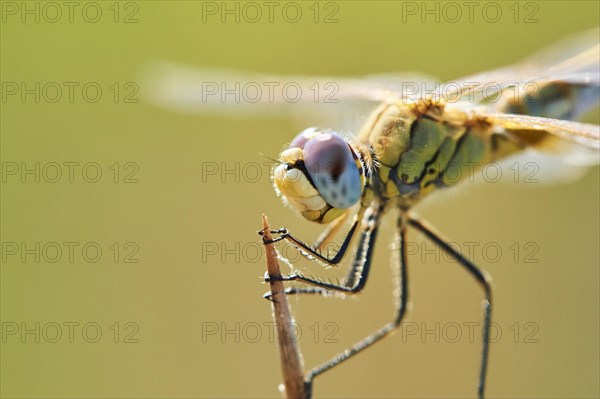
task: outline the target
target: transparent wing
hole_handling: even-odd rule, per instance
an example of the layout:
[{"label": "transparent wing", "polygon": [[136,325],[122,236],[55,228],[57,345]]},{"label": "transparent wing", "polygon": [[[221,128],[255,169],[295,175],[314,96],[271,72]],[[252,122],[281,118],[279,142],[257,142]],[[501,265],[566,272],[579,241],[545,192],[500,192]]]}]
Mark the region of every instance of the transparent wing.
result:
[{"label": "transparent wing", "polygon": [[383,101],[403,99],[409,100],[419,98],[425,87],[435,81],[433,78],[414,73],[373,75],[359,78],[304,76],[280,76],[239,71],[202,68],[194,68],[170,62],[157,62],[147,66],[141,77],[142,85],[142,94],[147,101],[158,106],[182,112],[193,113],[224,113],[230,115],[280,115],[283,110],[301,106],[329,106],[347,102],[377,103]]},{"label": "transparent wing", "polygon": [[479,103],[487,97],[495,95],[500,91],[513,87],[523,88],[526,84],[542,83],[552,81],[561,81],[573,84],[600,86],[600,29],[593,29],[558,43],[531,56],[519,63],[513,65],[447,82],[429,95],[436,99],[442,99],[452,102],[458,102]]},{"label": "transparent wing", "polygon": [[[600,126],[572,121],[554,119],[524,115],[483,113],[478,113],[478,115],[483,116],[491,123],[495,125],[511,131],[518,135],[520,131],[537,131],[543,134],[551,135],[556,138],[569,142],[573,142],[596,150],[600,149]],[[535,140],[540,143],[544,140]]]},{"label": "transparent wing", "polygon": [[[565,148],[559,152],[551,152],[541,151],[534,149],[528,149],[524,151],[500,160],[496,162],[499,170],[504,171],[509,171],[509,173],[502,173],[498,181],[504,184],[515,184],[520,182],[515,176],[515,167],[520,171],[521,182],[536,183],[547,185],[554,185],[567,183],[576,181],[582,177],[589,171],[589,167],[598,164],[598,153],[593,154],[586,150],[586,147],[574,146],[569,148]],[[482,182],[485,182],[485,176],[482,174],[476,174],[475,178]]]},{"label": "transparent wing", "polygon": [[[517,138],[520,143],[525,146],[524,150],[497,162],[501,170],[508,170],[516,164],[526,168],[528,173],[532,178],[529,182],[548,184],[561,184],[574,181],[583,176],[589,167],[600,164],[600,126],[570,121],[539,117],[509,114],[477,113],[481,116],[485,116],[486,120],[498,127],[502,134],[506,134],[513,138]],[[513,177],[506,175],[504,183],[514,183]]]}]

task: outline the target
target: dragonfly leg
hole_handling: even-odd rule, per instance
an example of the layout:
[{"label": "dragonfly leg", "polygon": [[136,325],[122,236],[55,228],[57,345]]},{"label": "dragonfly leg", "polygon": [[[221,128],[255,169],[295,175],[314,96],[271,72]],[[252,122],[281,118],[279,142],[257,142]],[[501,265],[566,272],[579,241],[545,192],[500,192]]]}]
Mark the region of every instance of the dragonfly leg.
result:
[{"label": "dragonfly leg", "polygon": [[447,239],[443,237],[430,225],[416,216],[409,216],[409,224],[424,234],[428,238],[454,258],[474,277],[484,291],[485,298],[484,303],[483,349],[482,349],[480,371],[478,385],[478,395],[481,399],[484,395],[489,353],[489,330],[491,321],[492,305],[491,280],[484,272],[450,246]]},{"label": "dragonfly leg", "polygon": [[[329,265],[335,266],[342,261],[356,234],[363,221],[363,215],[366,208],[361,208],[358,212],[352,225],[349,231],[346,235],[338,251],[331,257],[324,256],[320,251],[323,245],[327,243],[335,232],[341,227],[344,217],[335,222],[324,231],[312,247],[296,237],[284,228],[271,231],[272,233],[281,235],[269,241],[264,244],[276,243],[285,239],[291,243],[293,247],[297,249],[302,254],[311,260],[316,259]],[[263,232],[262,230],[257,233],[262,236]]]},{"label": "dragonfly leg", "polygon": [[[357,293],[363,289],[366,283],[370,269],[373,250],[377,233],[377,225],[383,209],[384,208],[380,207],[369,215],[367,219],[359,240],[358,249],[352,266],[343,282],[339,284],[305,276],[299,272],[296,272],[286,276],[277,277],[277,280],[288,281],[296,281],[311,285],[314,287],[289,287],[285,292],[289,294],[309,293],[316,294],[318,293],[325,294],[331,293],[336,291],[351,294]],[[267,293],[263,296],[267,299],[271,299],[272,293]],[[267,275],[265,281],[275,280]]]},{"label": "dragonfly leg", "polygon": [[315,377],[345,361],[388,335],[397,328],[401,323],[405,314],[408,297],[408,284],[407,265],[406,242],[406,228],[403,215],[400,217],[398,226],[399,230],[399,246],[400,254],[399,261],[394,265],[398,270],[399,286],[397,292],[398,297],[394,319],[350,348],[339,354],[323,364],[311,370],[308,374],[306,380],[307,386],[312,387],[312,382]]},{"label": "dragonfly leg", "polygon": [[330,224],[327,227],[317,239],[312,247],[318,251],[322,251],[323,247],[327,245],[332,240],[333,236],[337,233],[347,220],[351,212],[347,211],[343,215],[336,219]]},{"label": "dragonfly leg", "polygon": [[[350,211],[346,211],[343,215],[336,219],[330,224],[326,228],[317,239],[309,248],[315,252],[322,253],[323,247],[327,245],[332,239],[334,235],[338,232],[350,215]],[[285,235],[288,234],[290,235],[286,228],[281,228],[276,230],[270,230],[270,234],[281,234],[281,236],[275,238],[270,241],[264,242],[268,244],[278,242],[286,238]],[[257,233],[262,236],[264,229],[260,231]]]}]

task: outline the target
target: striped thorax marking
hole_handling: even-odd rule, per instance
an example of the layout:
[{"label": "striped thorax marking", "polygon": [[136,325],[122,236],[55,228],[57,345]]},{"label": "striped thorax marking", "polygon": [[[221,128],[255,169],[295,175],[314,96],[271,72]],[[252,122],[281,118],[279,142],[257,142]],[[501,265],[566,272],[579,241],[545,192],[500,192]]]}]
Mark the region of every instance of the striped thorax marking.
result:
[{"label": "striped thorax marking", "polygon": [[492,126],[481,118],[472,117],[461,111],[445,109],[443,104],[427,100],[410,104],[402,103],[387,103],[380,106],[371,116],[364,126],[359,136],[359,141],[371,147],[376,159],[369,188],[376,195],[387,201],[396,200],[402,205],[409,206],[425,195],[440,187],[450,186],[464,179],[490,161],[496,159],[498,154],[511,152],[518,149],[515,145],[509,152],[501,141],[493,139]]}]

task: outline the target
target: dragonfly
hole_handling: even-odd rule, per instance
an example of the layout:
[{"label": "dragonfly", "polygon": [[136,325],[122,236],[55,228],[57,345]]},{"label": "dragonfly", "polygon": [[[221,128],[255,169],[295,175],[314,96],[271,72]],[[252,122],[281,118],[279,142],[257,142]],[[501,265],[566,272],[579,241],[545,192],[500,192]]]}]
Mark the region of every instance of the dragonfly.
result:
[{"label": "dragonfly", "polygon": [[[300,76],[288,77],[194,68],[166,62],[153,66],[149,75],[153,84],[148,100],[163,107],[191,112],[279,115],[284,108],[323,108],[325,104],[316,104],[312,95],[293,101],[283,92],[274,91],[256,101],[242,101],[207,95],[208,82],[244,82],[285,85],[291,83],[308,93],[335,81],[335,98],[348,106],[341,114],[336,104],[325,109],[337,118],[347,117],[359,107],[370,106],[370,113],[357,130],[349,132],[338,128],[310,127],[296,135],[279,157],[273,176],[275,190],[285,204],[299,212],[306,220],[326,226],[323,233],[310,245],[285,228],[273,230],[271,243],[286,241],[308,259],[326,267],[341,265],[353,248],[355,253],[344,279],[334,282],[295,270],[279,279],[298,283],[286,288],[286,295],[306,295],[359,294],[367,285],[381,218],[391,209],[397,210],[397,236],[398,260],[394,266],[399,277],[395,313],[392,320],[354,345],[307,373],[306,382],[310,392],[314,378],[351,358],[384,338],[400,326],[405,316],[409,296],[406,239],[408,229],[415,229],[454,258],[482,289],[483,327],[477,395],[484,398],[489,359],[490,327],[493,306],[491,280],[488,274],[455,249],[447,238],[413,211],[414,206],[427,197],[449,187],[457,186],[473,173],[491,163],[543,154],[568,169],[569,165],[590,166],[599,164],[600,126],[575,121],[600,102],[600,30],[594,29],[549,47],[515,64],[441,84],[423,75],[389,74],[355,78]],[[325,254],[322,249],[348,224],[348,229],[337,252]]]}]

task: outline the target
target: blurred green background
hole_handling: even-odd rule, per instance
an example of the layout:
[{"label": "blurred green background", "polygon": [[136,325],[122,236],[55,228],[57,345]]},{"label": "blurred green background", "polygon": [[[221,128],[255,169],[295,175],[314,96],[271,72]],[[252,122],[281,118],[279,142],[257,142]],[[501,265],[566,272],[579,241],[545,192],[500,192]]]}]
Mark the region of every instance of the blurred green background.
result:
[{"label": "blurred green background", "polygon": [[[265,268],[257,238],[261,213],[266,212],[275,227],[285,226],[310,242],[320,231],[283,207],[271,188],[266,167],[258,180],[243,178],[243,165],[266,162],[261,153],[273,157],[301,129],[315,122],[300,123],[283,114],[275,118],[243,118],[180,114],[151,106],[143,100],[144,83],[136,81],[140,70],[150,61],[164,59],[192,65],[284,74],[354,75],[405,70],[422,71],[446,80],[511,63],[567,35],[598,25],[599,3],[595,1],[496,2],[502,14],[497,22],[486,21],[481,11],[487,4],[477,2],[472,22],[464,5],[459,20],[406,14],[407,6],[425,7],[421,2],[297,2],[304,15],[296,24],[282,18],[283,3],[276,3],[273,23],[264,15],[257,23],[203,14],[206,3],[190,1],[156,1],[77,3],[70,17],[68,6],[58,1],[62,16],[44,2],[3,2],[0,40],[2,93],[1,118],[3,177],[1,200],[2,233],[1,306],[2,331],[0,395],[7,398],[192,397],[277,397],[280,378],[277,348],[269,337],[270,304],[260,297],[268,289],[260,282]],[[474,260],[494,277],[495,321],[501,334],[492,346],[488,385],[489,397],[599,397],[599,173],[597,167],[576,182],[559,186],[478,184],[419,207],[418,212],[457,243],[477,243]],[[410,258],[411,309],[407,319],[416,335],[399,333],[315,381],[314,397],[474,397],[481,341],[469,342],[467,322],[481,322],[480,290],[455,263],[420,253]],[[291,303],[302,332],[300,342],[308,368],[320,363],[389,320],[392,310],[388,244],[394,235],[395,218],[391,216],[384,221],[370,281],[361,297],[342,300],[292,298]],[[16,88],[34,88],[37,81],[41,88],[52,81],[63,88],[63,97],[52,103],[52,83],[37,103],[34,95],[9,94]],[[76,162],[72,183],[65,165],[60,179],[52,184],[55,163]],[[497,261],[487,262],[482,249],[489,242],[503,250]],[[40,181],[31,173],[21,182],[22,168],[34,168],[40,162]],[[95,184],[82,178],[83,165],[90,180],[99,168],[103,174]],[[98,85],[103,93],[97,102],[88,101]],[[76,84],[71,102],[64,82]],[[210,6],[235,8],[235,3],[210,2]],[[525,262],[532,248],[537,250],[534,263]],[[207,168],[216,165],[219,174],[206,176]],[[322,23],[331,11],[338,22]],[[412,232],[409,238],[420,246],[423,240]],[[65,242],[75,242],[71,260]],[[440,335],[420,333],[437,327]],[[462,336],[453,344],[457,324]],[[24,256],[21,243],[34,252]],[[56,245],[63,251],[56,263]],[[225,168],[239,171],[221,176]]]}]

